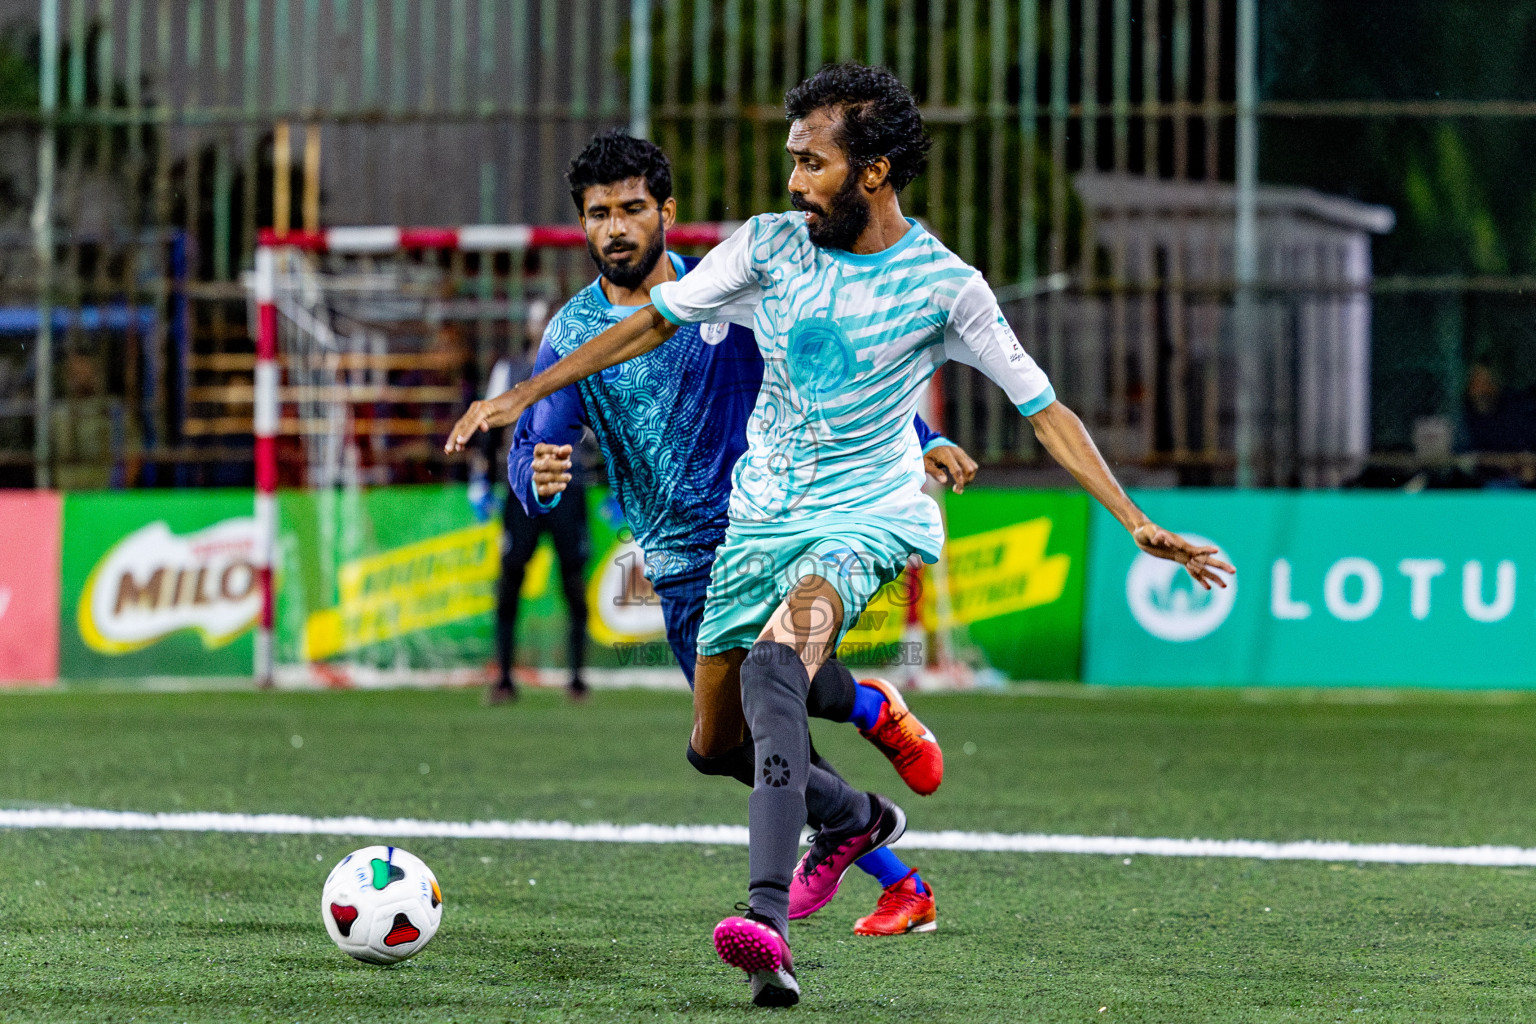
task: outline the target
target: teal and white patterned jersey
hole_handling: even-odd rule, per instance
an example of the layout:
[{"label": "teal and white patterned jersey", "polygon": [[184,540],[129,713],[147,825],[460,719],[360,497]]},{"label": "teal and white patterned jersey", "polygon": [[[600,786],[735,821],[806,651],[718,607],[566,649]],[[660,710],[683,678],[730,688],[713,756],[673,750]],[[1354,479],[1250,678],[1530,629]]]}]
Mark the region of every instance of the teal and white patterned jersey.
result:
[{"label": "teal and white patterned jersey", "polygon": [[761,533],[787,533],[837,520],[866,523],[890,530],[930,562],[937,559],[944,538],[937,506],[923,491],[925,472],[912,420],[934,370],[950,358],[978,367],[1002,388],[1026,416],[1054,402],[1052,386],[1010,329],[982,275],[957,257],[915,221],[897,244],[870,256],[819,247],[810,240],[802,213],[755,216],[708,254],[687,276],[651,289],[651,302],[672,323],[729,322],[752,328],[765,361],[763,384],[747,428],[748,449],[735,467],[729,512],[731,524]]}]

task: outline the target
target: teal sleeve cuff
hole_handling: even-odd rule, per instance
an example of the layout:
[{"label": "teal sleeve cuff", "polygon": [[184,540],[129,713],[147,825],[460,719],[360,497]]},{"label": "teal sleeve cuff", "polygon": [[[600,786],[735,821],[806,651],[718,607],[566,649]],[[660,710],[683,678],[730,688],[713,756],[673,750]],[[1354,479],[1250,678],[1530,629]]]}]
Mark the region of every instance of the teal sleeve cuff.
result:
[{"label": "teal sleeve cuff", "polygon": [[1048,384],[1044,391],[1029,401],[1018,405],[1017,408],[1022,415],[1027,417],[1037,414],[1056,401],[1056,395],[1052,386]]},{"label": "teal sleeve cuff", "polygon": [[663,285],[658,285],[651,290],[650,295],[651,302],[664,317],[673,324],[680,327],[687,325],[689,321],[682,318],[668,306],[662,293]]},{"label": "teal sleeve cuff", "polygon": [[552,510],[558,505],[564,492],[558,492],[550,499],[546,501],[538,493],[536,488],[530,483],[530,492],[533,502],[540,508],[546,511]]},{"label": "teal sleeve cuff", "polygon": [[943,447],[959,447],[956,443],[946,437],[940,435],[936,435],[923,447],[923,454],[927,454],[935,449]]}]

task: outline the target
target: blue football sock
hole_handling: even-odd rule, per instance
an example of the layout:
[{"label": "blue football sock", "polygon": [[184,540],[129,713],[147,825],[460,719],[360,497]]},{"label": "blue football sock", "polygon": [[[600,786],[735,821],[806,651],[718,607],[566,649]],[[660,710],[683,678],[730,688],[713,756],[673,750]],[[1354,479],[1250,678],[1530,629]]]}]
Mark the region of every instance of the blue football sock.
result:
[{"label": "blue football sock", "polygon": [[885,696],[876,688],[861,684],[856,687],[853,710],[848,720],[867,732],[874,727],[887,702]]},{"label": "blue football sock", "polygon": [[[857,866],[877,879],[883,889],[899,882],[913,870],[907,865],[889,848],[882,847],[856,860]],[[919,879],[919,892],[923,890]]]}]

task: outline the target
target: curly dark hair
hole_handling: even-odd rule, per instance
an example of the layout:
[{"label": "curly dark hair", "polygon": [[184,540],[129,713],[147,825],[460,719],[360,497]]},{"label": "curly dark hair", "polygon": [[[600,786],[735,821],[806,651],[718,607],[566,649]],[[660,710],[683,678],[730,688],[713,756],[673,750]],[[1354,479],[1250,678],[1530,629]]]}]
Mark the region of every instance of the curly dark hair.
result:
[{"label": "curly dark hair", "polygon": [[572,199],[579,213],[584,213],[584,195],[587,188],[596,185],[606,185],[634,177],[643,177],[653,198],[660,205],[672,196],[672,177],[670,161],[664,152],[652,142],[630,136],[620,128],[594,135],[587,145],[571,162],[565,174]]},{"label": "curly dark hair", "polygon": [[855,169],[863,169],[882,156],[890,162],[889,182],[898,193],[923,171],[932,142],[925,130],[922,116],[910,91],[888,69],[849,62],[827,65],[785,94],[786,119],[792,122],[803,118],[819,108],[836,107],[842,111],[838,140]]}]

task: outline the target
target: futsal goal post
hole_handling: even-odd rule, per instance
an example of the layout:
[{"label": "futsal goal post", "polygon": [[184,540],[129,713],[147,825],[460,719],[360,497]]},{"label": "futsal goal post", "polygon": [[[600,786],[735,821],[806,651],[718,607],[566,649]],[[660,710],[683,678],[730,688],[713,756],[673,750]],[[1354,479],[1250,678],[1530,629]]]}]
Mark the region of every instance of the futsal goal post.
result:
[{"label": "futsal goal post", "polygon": [[[253,561],[262,598],[254,652],[254,675],[263,688],[282,682],[346,685],[407,681],[405,673],[468,682],[482,669],[455,655],[452,635],[419,627],[430,615],[338,643],[323,597],[294,612],[295,594],[342,595],[359,561],[380,558],[369,515],[368,492],[378,485],[444,478],[441,446],[452,424],[477,393],[467,384],[484,380],[491,360],[521,346],[539,310],[552,310],[593,278],[585,235],[578,226],[475,225],[449,228],[341,227],[318,231],[261,232],[250,282],[255,348],[254,378],[255,548]],[[675,225],[668,233],[669,247],[698,250],[719,243],[737,226],[728,222]],[[925,666],[931,685],[936,661],[944,685],[955,685],[948,628],[929,632]],[[301,545],[279,522],[285,508],[303,516]],[[284,628],[278,629],[279,572],[305,579],[283,583]],[[490,600],[484,579],[476,601]],[[916,622],[908,621],[903,639],[910,640]]]}]

